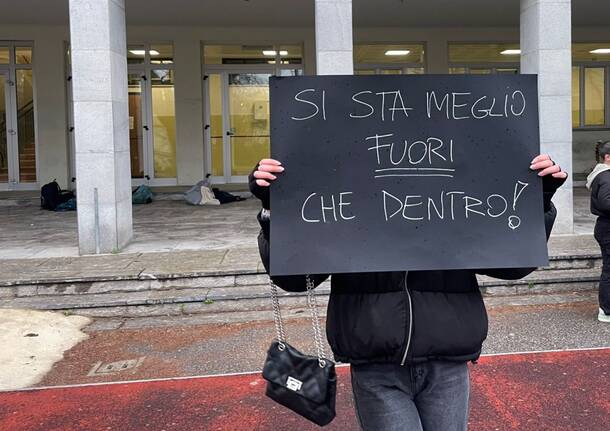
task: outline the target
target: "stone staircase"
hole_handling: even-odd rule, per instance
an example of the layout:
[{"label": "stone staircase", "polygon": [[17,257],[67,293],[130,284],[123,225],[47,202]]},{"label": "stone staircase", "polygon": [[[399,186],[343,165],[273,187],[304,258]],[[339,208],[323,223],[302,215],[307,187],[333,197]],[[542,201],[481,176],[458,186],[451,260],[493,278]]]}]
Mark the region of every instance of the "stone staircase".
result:
[{"label": "stone staircase", "polygon": [[[208,315],[215,321],[221,321],[235,314],[245,315],[255,320],[261,316],[270,316],[271,304],[268,297],[267,277],[256,264],[252,269],[226,269],[195,273],[153,274],[143,271],[135,275],[125,276],[108,274],[91,277],[72,277],[31,279],[0,281],[0,307],[47,309],[98,317],[136,317],[151,316]],[[582,252],[578,254],[551,256],[549,268],[539,269],[522,280],[506,281],[480,277],[481,290],[486,298],[517,297],[526,295],[579,294],[586,293],[591,298],[590,293],[597,289],[601,263],[600,255]],[[283,293],[282,305],[288,315],[293,314],[297,315],[305,310],[305,296],[299,293]],[[328,281],[316,289],[321,305],[326,301],[330,288]]]},{"label": "stone staircase", "polygon": [[[21,148],[19,156],[19,167],[20,175],[19,182],[36,182],[36,157],[35,142],[29,142]],[[8,165],[5,159],[5,165],[0,165],[0,183],[5,183],[9,181],[8,172]]]},{"label": "stone staircase", "polygon": [[36,153],[35,146],[34,142],[29,142],[24,144],[20,151],[19,158],[19,170],[20,182],[36,182]]}]

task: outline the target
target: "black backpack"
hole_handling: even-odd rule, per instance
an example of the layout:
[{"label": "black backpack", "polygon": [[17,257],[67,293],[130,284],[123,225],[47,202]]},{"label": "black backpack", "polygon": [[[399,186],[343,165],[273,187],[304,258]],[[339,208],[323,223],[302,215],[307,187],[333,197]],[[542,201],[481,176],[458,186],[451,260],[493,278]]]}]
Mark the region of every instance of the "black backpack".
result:
[{"label": "black backpack", "polygon": [[41,191],[41,208],[49,210],[54,211],[58,205],[69,200],[75,196],[71,191],[62,191],[58,183],[54,180],[49,183],[42,186]]}]

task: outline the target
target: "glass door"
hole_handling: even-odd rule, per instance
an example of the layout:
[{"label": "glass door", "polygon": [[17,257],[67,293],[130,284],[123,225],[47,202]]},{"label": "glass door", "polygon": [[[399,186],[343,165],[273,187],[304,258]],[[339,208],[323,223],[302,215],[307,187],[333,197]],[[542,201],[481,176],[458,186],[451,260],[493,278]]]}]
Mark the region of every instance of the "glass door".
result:
[{"label": "glass door", "polygon": [[225,152],[225,163],[230,162],[229,166],[225,165],[225,172],[230,172],[230,182],[245,182],[247,176],[255,165],[261,158],[268,157],[270,153],[269,89],[269,78],[272,74],[262,73],[229,73],[227,83],[228,116],[225,135],[228,139],[228,154]]},{"label": "glass door", "polygon": [[17,142],[14,144],[17,155],[16,161],[18,170],[18,183],[34,183],[37,181],[36,164],[36,146],[34,116],[33,81],[33,74],[31,69],[17,69],[15,73],[16,81],[15,85],[16,121],[16,133],[15,137]]},{"label": "glass door", "polygon": [[211,168],[212,180],[218,183],[244,183],[250,171],[261,158],[268,157],[270,153],[269,90],[269,79],[272,73],[268,72],[220,72],[207,75],[207,122],[205,129],[208,144],[208,164]]},{"label": "glass door", "polygon": [[0,72],[0,183],[9,183],[10,176],[9,171],[13,169],[9,165],[9,139],[11,128],[8,116],[8,107],[10,104],[8,99],[10,94],[8,73],[4,72]]},{"label": "glass door", "polygon": [[36,145],[33,89],[32,48],[27,46],[11,46],[0,47],[0,190],[28,190],[37,188]]},{"label": "glass door", "polygon": [[173,70],[167,69],[155,69],[135,68],[129,69],[128,80],[129,136],[132,181],[134,185],[149,183],[153,185],[176,185],[176,127]]},{"label": "glass door", "polygon": [[142,73],[128,73],[128,101],[129,123],[130,156],[131,164],[131,176],[135,179],[143,179],[145,174],[146,157],[145,150],[145,133],[148,127],[144,121],[144,114],[143,82],[144,78]]}]

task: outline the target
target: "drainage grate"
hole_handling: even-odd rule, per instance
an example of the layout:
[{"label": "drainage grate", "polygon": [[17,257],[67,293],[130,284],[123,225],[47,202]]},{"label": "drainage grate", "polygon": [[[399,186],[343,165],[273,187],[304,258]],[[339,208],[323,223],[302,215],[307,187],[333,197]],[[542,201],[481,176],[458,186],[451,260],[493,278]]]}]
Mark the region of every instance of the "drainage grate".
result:
[{"label": "drainage grate", "polygon": [[134,369],[140,366],[146,357],[144,356],[136,359],[122,360],[114,362],[106,363],[99,362],[94,365],[87,375],[88,377],[92,377],[108,375],[115,374],[132,369]]}]

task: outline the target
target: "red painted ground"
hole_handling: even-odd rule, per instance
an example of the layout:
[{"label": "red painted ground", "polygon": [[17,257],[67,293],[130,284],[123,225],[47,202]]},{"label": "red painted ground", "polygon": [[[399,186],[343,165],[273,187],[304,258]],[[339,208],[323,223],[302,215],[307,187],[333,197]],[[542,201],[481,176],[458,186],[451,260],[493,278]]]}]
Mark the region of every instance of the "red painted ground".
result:
[{"label": "red painted ground", "polygon": [[[144,430],[308,430],[317,428],[270,401],[263,395],[264,381],[256,374],[212,377],[49,389],[0,393],[0,429],[4,431],[103,430],[137,431]],[[565,431],[569,430],[600,431],[610,429],[610,349],[564,352],[509,355],[485,357],[472,369],[471,430]],[[339,371],[338,416],[328,429],[343,430],[357,429],[351,397],[348,368],[342,366]]]}]

